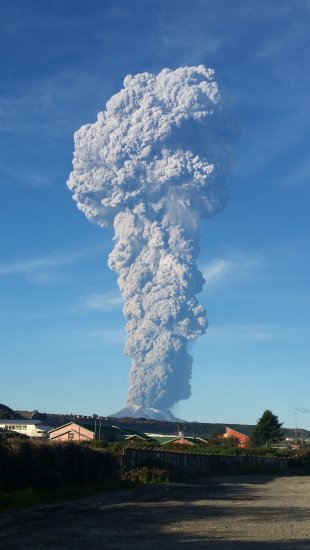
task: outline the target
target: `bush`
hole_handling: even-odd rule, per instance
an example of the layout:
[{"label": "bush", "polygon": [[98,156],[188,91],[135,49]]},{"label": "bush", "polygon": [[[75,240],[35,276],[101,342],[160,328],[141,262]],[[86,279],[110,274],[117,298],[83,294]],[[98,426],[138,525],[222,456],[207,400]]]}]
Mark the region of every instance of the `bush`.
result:
[{"label": "bush", "polygon": [[73,443],[59,444],[54,444],[38,441],[9,440],[0,445],[0,490],[29,488],[38,489],[53,489],[77,485],[85,485],[89,483],[107,483],[119,480],[121,476],[120,462],[116,456],[101,449],[97,450]]},{"label": "bush", "polygon": [[292,458],[291,468],[294,473],[297,473],[309,475],[310,473],[310,451],[307,449],[300,449]]},{"label": "bush", "polygon": [[127,471],[123,475],[123,479],[135,483],[166,483],[170,481],[169,474],[167,469],[161,468],[154,466],[153,467],[147,466],[142,466],[144,467],[137,468]]}]

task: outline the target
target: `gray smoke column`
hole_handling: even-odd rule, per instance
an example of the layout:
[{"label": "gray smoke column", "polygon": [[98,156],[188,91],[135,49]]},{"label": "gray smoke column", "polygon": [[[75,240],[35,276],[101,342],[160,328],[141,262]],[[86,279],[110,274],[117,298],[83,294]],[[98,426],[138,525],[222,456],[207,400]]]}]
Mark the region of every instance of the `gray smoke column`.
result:
[{"label": "gray smoke column", "polygon": [[212,70],[201,65],[196,67],[186,67],[175,70],[164,69],[158,75],[145,73],[125,77],[123,89],[108,101],[104,112],[100,112],[95,123],[82,126],[75,134],[74,168],[68,180],[68,186],[78,207],[91,220],[102,226],[114,224],[115,246],[109,257],[109,267],[118,273],[118,283],[125,301],[124,314],[127,320],[126,330],[128,334],[125,351],[132,359],[127,405],[122,414],[168,419],[173,417],[169,409],[179,400],[189,398],[192,359],[187,350],[187,343],[205,332],[207,325],[206,312],[195,297],[203,289],[204,279],[195,262],[199,252],[198,226],[200,219],[214,214],[224,206],[226,194],[225,177],[229,163],[232,138],[229,109],[222,99]]}]

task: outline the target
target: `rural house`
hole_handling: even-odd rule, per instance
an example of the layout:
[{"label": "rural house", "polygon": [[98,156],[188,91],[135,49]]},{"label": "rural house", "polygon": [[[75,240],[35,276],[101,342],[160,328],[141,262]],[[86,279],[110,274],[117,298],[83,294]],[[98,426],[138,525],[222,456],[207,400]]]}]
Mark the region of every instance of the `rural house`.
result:
[{"label": "rural house", "polygon": [[238,446],[242,448],[244,448],[248,446],[249,442],[249,437],[231,428],[227,427],[226,428],[226,432],[223,436],[223,438],[228,438],[232,437],[238,440]]},{"label": "rural house", "polygon": [[48,438],[48,432],[51,428],[51,426],[44,425],[39,419],[30,420],[26,419],[0,419],[0,428],[7,432],[14,432],[25,435],[29,437],[33,437]]},{"label": "rural house", "polygon": [[50,440],[59,441],[89,441],[95,439],[95,433],[89,429],[82,426],[73,422],[71,422],[64,425],[55,428],[49,431],[49,436]]}]

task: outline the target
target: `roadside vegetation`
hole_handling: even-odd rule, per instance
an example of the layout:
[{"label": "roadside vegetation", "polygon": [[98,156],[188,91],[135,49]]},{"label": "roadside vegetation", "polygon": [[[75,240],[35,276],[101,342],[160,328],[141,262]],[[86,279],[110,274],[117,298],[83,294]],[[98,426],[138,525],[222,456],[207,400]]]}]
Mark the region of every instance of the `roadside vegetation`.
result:
[{"label": "roadside vegetation", "polygon": [[125,487],[133,484],[183,482],[212,475],[274,473],[265,466],[233,463],[229,464],[218,463],[206,472],[190,469],[182,470],[155,460],[149,460],[141,466],[126,471],[122,470],[122,454],[125,447],[165,452],[232,456],[249,456],[279,458],[290,458],[290,464],[285,474],[310,474],[310,449],[280,449],[269,447],[251,447],[243,449],[237,446],[236,442],[227,440],[219,444],[213,442],[190,446],[174,444],[162,446],[152,443],[103,443],[97,444],[75,443],[53,443],[46,441],[38,441],[13,438],[0,441],[0,509],[81,497],[99,491]]},{"label": "roadside vegetation", "polygon": [[[100,441],[57,443],[45,440],[34,440],[26,437],[20,438],[12,433],[8,439],[0,439],[0,510],[11,506],[26,505],[81,496],[99,491],[127,486],[132,484],[184,482],[197,478],[221,474],[235,474],[280,473],[277,464],[269,466],[262,461],[247,461],[246,457],[263,457],[277,459],[286,459],[286,474],[310,475],[310,448],[282,448],[274,446],[283,440],[282,425],[272,411],[266,410],[258,421],[247,443],[247,447],[240,447],[239,440],[234,437],[225,437],[214,431],[206,441],[196,439],[193,445],[170,443],[162,445],[155,441],[128,441],[116,442]],[[232,457],[232,460],[212,460],[208,471],[177,468],[162,461],[158,452],[156,460],[150,459],[137,468],[124,470],[122,457],[125,448],[175,453]],[[234,460],[233,457],[244,457],[245,460]]]},{"label": "roadside vegetation", "polygon": [[120,483],[122,475],[120,459],[116,454],[103,450],[96,450],[86,446],[72,443],[60,444],[52,444],[48,442],[12,438],[0,443],[0,508],[21,504],[31,504],[40,501],[71,497],[92,492],[97,489],[110,488]]}]

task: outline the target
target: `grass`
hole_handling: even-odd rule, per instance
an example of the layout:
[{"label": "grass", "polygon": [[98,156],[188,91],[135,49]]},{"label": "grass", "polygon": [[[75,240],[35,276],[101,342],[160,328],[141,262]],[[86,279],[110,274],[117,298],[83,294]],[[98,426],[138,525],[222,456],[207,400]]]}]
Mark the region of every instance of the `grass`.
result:
[{"label": "grass", "polygon": [[82,498],[104,492],[108,492],[117,490],[121,490],[133,485],[132,481],[124,479],[124,480],[101,484],[89,484],[82,486],[73,485],[53,490],[49,489],[35,489],[32,487],[28,487],[20,489],[0,490],[0,511],[6,511],[11,509],[15,509],[47,504],[56,503],[68,500]]}]

